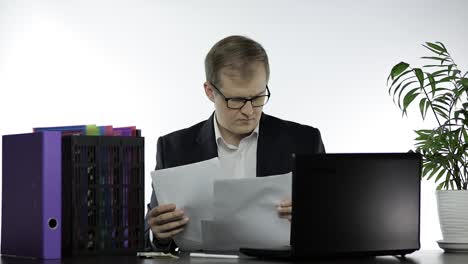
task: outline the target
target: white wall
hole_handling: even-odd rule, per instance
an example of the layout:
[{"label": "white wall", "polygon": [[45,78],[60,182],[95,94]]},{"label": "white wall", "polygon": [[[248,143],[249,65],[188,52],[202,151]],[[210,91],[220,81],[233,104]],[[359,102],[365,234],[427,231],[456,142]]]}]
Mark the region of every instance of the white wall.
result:
[{"label": "white wall", "polygon": [[[463,71],[468,69],[467,1],[459,0],[329,1],[219,1],[131,0],[121,1],[85,0],[68,1],[0,0],[0,135],[27,132],[33,127],[84,124],[113,125],[117,126],[136,125],[141,128],[146,139],[146,200],[150,198],[151,184],[149,173],[154,167],[157,137],[206,119],[213,110],[202,89],[204,78],[203,58],[216,41],[231,34],[247,35],[263,44],[270,57],[272,100],[264,109],[266,113],[318,127],[321,131],[328,152],[388,152],[407,151],[413,147],[413,130],[433,126],[431,122],[422,123],[416,111],[410,113],[409,118],[403,118],[387,93],[386,79],[392,66],[401,60],[421,64],[419,57],[426,54],[421,44],[426,41],[443,41]],[[437,248],[436,240],[441,239],[434,195],[435,185],[431,182],[422,181],[421,241],[423,249]]]}]

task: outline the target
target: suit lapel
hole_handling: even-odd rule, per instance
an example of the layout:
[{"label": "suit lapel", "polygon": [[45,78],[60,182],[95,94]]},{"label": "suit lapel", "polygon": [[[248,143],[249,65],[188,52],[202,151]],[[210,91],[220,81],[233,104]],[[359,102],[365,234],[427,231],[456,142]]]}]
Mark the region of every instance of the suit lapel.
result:
[{"label": "suit lapel", "polygon": [[200,160],[205,160],[213,158],[218,156],[217,147],[215,139],[214,128],[214,112],[210,117],[202,126],[196,139],[196,141],[198,144],[199,151],[198,152],[200,156]]},{"label": "suit lapel", "polygon": [[265,114],[263,112],[260,121],[259,134],[257,144],[257,162],[256,167],[257,173],[257,177],[265,176],[267,172],[267,166],[272,166],[272,164],[268,164],[268,153],[274,152],[272,141],[273,141],[270,124],[268,121],[268,116]]},{"label": "suit lapel", "polygon": [[262,113],[262,116],[260,120],[259,136],[257,146],[257,177],[269,176],[287,173],[290,171],[291,156],[289,137],[286,135],[281,135],[280,128],[280,123],[275,122],[269,115]]}]

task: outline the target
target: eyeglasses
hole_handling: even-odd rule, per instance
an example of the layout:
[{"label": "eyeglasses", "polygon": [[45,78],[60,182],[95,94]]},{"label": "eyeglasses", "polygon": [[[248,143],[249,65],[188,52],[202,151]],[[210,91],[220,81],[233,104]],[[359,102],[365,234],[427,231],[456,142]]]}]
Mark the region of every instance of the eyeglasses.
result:
[{"label": "eyeglasses", "polygon": [[211,84],[219,94],[223,97],[227,104],[227,107],[231,109],[239,109],[243,108],[245,104],[249,101],[251,102],[252,107],[259,107],[263,106],[268,102],[271,95],[267,84],[266,89],[267,94],[258,96],[256,96],[249,98],[235,97],[229,98],[224,95],[212,82]]}]

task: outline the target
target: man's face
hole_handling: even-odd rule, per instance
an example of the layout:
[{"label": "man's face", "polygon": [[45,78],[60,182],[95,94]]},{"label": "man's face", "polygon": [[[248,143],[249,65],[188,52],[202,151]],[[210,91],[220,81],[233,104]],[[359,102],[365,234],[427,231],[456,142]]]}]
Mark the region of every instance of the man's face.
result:
[{"label": "man's face", "polygon": [[[223,96],[218,93],[210,84],[205,84],[205,90],[209,98],[214,102],[215,106],[216,115],[219,125],[234,136],[244,136],[252,132],[256,127],[260,119],[263,107],[253,107],[250,101],[247,101],[243,107],[239,109],[231,109],[227,107],[227,104]],[[257,96],[266,94],[266,84],[267,86],[266,74],[263,63],[257,63],[250,66],[252,70],[252,77],[247,80],[241,78],[239,74],[228,70],[222,71],[221,70],[220,83],[217,87],[226,98],[251,98]]]}]

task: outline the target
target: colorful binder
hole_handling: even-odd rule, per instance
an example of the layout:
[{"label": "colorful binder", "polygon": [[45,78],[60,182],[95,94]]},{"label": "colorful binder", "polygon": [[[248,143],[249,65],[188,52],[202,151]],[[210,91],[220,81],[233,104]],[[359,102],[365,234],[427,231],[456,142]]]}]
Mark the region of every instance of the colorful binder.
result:
[{"label": "colorful binder", "polygon": [[3,163],[2,170],[3,183],[2,202],[2,215],[1,254],[25,257],[31,257],[47,259],[54,259],[61,258],[61,230],[62,226],[61,205],[62,201],[61,192],[62,187],[61,170],[61,133],[54,131],[3,136],[2,159]]},{"label": "colorful binder", "polygon": [[77,135],[100,136],[124,136],[141,137],[141,130],[137,129],[136,126],[118,127],[114,128],[110,125],[103,126],[89,125],[77,125],[75,126],[65,126],[47,127],[43,127],[33,128],[33,132],[54,131],[60,131],[64,135]]},{"label": "colorful binder", "polygon": [[86,135],[87,130],[87,126],[85,125],[79,125],[77,126],[71,126],[51,127],[45,127],[33,128],[33,132],[56,131],[60,131],[62,134],[63,135]]}]

